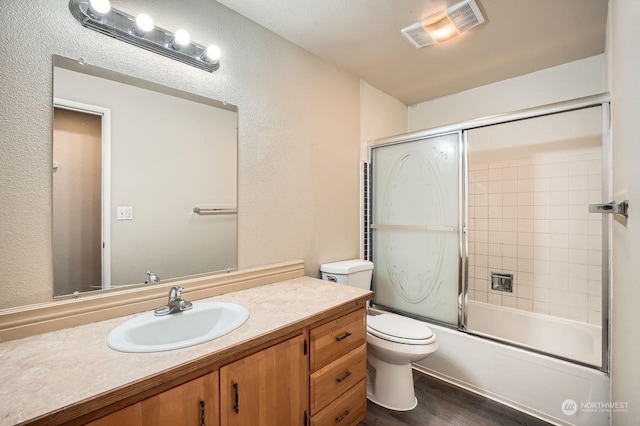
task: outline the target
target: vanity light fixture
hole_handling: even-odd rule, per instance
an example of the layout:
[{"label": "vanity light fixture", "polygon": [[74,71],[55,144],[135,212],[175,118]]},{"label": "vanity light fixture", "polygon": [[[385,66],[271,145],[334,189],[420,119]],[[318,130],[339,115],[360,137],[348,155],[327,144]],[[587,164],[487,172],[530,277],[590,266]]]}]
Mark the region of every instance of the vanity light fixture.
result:
[{"label": "vanity light fixture", "polygon": [[217,70],[220,66],[220,49],[213,45],[207,47],[193,41],[186,30],[180,29],[173,33],[155,25],[152,18],[146,14],[141,14],[135,17],[117,9],[111,8],[109,0],[70,0],[69,8],[73,16],[84,26],[117,39],[210,72]]},{"label": "vanity light fixture", "polygon": [[416,48],[420,48],[443,42],[451,39],[467,31],[472,28],[486,21],[475,0],[463,0],[454,4],[443,11],[434,15],[428,17],[401,30],[402,35]]}]

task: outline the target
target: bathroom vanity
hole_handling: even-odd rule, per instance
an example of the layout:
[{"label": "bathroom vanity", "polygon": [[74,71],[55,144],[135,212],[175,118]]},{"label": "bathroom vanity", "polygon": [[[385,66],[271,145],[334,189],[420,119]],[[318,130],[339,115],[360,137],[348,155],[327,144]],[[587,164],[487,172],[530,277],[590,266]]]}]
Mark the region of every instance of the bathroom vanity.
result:
[{"label": "bathroom vanity", "polygon": [[364,416],[366,408],[366,346],[365,303],[373,296],[371,292],[307,277],[301,277],[217,296],[205,300],[238,303],[248,308],[250,315],[246,323],[234,331],[217,339],[187,348],[157,353],[123,353],[110,350],[104,342],[109,331],[132,316],[127,316],[0,343],[4,365],[0,367],[1,391],[0,424],[89,424],[94,426],[131,424],[266,425],[294,425],[357,424]]}]

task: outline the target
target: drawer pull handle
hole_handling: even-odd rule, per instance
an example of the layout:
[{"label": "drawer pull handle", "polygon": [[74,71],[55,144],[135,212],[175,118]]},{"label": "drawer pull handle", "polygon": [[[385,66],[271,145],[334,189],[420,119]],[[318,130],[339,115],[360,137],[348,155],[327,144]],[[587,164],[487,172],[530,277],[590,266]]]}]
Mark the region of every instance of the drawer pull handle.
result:
[{"label": "drawer pull handle", "polygon": [[347,338],[348,337],[352,335],[350,332],[345,332],[344,334],[335,338],[337,342]]},{"label": "drawer pull handle", "polygon": [[236,414],[240,413],[239,412],[239,396],[238,383],[234,383],[233,385],[234,391],[234,404],[233,408]]},{"label": "drawer pull handle", "polygon": [[346,410],[342,416],[338,417],[335,419],[335,423],[340,423],[346,417],[350,414],[350,410]]},{"label": "drawer pull handle", "polygon": [[205,423],[205,401],[200,401],[201,422],[201,426],[206,426]]},{"label": "drawer pull handle", "polygon": [[352,375],[352,372],[348,371],[347,371],[345,375],[341,378],[336,379],[337,382],[340,383],[342,382]]}]

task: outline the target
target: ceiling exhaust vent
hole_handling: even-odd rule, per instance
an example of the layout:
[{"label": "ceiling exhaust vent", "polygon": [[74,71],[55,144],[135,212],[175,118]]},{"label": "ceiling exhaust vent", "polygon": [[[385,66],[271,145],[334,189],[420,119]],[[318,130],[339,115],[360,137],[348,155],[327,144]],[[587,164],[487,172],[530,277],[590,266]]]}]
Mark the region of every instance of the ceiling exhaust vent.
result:
[{"label": "ceiling exhaust vent", "polygon": [[446,41],[458,35],[463,33],[476,26],[481,24],[486,21],[475,0],[463,0],[449,7],[444,11],[424,19],[401,30],[404,37],[416,48],[420,48]]}]

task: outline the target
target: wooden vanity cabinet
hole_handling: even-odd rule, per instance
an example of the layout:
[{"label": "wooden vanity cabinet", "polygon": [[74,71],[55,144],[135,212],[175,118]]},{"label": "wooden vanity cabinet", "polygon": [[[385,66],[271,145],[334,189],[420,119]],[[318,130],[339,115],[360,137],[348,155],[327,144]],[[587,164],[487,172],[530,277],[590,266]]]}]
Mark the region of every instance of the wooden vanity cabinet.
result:
[{"label": "wooden vanity cabinet", "polygon": [[305,425],[307,397],[307,377],[305,345],[306,340],[304,334],[297,336],[220,368],[221,423],[226,426],[243,425],[262,426]]},{"label": "wooden vanity cabinet", "polygon": [[115,426],[160,425],[164,424],[210,426],[219,426],[219,396],[218,391],[219,375],[216,371],[188,382],[98,419],[89,423],[88,426]]},{"label": "wooden vanity cabinet", "polygon": [[361,308],[339,316],[335,315],[329,320],[312,323],[282,338],[274,344],[256,352],[246,349],[233,355],[234,361],[223,365],[217,370],[124,408],[87,424],[91,426],[158,425],[167,424],[218,426],[294,426],[355,425],[364,418],[366,411],[366,338],[365,309]]},{"label": "wooden vanity cabinet", "polygon": [[310,398],[311,426],[340,425],[357,425],[366,415],[366,324],[365,309],[359,309],[336,319],[310,329]]}]

